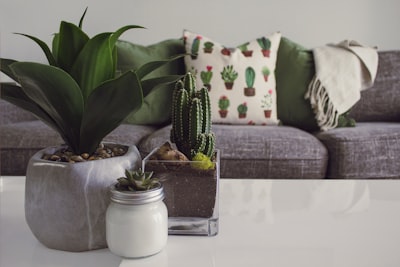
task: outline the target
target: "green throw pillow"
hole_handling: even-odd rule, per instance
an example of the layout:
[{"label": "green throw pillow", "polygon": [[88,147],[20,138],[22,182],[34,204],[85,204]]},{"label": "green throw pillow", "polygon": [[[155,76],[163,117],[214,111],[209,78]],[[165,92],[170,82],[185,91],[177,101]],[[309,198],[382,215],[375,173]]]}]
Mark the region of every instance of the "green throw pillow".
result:
[{"label": "green throw pillow", "polygon": [[[144,46],[131,43],[127,41],[118,41],[116,46],[118,55],[117,70],[123,72],[133,69],[136,69],[146,63],[151,61],[167,59],[175,55],[182,54],[186,51],[182,39],[170,39],[148,46]],[[170,123],[171,113],[171,101],[174,84],[171,84],[158,87],[144,98],[144,102],[141,108],[136,112],[131,114],[125,119],[125,123],[147,125],[164,125]],[[182,58],[170,62],[149,74],[146,78],[149,78],[166,75],[183,75],[185,72],[185,66]]]},{"label": "green throw pillow", "polygon": [[[315,74],[315,68],[312,50],[307,49],[283,36],[279,47],[275,73],[276,77],[277,99],[278,118],[282,124],[296,127],[308,131],[318,131],[319,127],[315,118],[315,115],[311,107],[310,101],[305,99],[304,96],[308,90],[308,86]],[[355,121],[348,117],[348,111],[344,114],[339,116],[338,127],[348,127],[355,126]]]},{"label": "green throw pillow", "polygon": [[278,113],[278,117],[282,123],[282,124],[297,127],[309,131],[314,131],[319,129],[316,121],[309,101],[304,98],[310,82],[315,74],[315,69],[312,51],[307,49],[283,36],[279,47],[276,68],[277,105]]}]

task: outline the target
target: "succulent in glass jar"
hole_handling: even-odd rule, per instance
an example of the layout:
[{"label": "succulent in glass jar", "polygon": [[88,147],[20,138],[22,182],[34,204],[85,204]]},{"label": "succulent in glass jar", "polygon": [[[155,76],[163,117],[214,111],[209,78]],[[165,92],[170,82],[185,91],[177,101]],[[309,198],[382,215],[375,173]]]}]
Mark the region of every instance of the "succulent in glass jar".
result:
[{"label": "succulent in glass jar", "polygon": [[129,170],[125,170],[125,177],[121,177],[117,179],[118,181],[115,186],[116,189],[120,191],[145,191],[150,190],[156,188],[160,186],[160,182],[158,178],[153,177],[153,172],[144,172],[140,169],[138,170],[131,171]]}]

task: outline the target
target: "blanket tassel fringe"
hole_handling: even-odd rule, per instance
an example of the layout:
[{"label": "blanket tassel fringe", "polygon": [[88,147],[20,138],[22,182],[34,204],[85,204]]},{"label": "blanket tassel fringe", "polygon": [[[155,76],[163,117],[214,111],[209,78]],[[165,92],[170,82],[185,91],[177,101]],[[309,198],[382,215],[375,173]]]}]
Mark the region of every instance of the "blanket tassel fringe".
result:
[{"label": "blanket tassel fringe", "polygon": [[322,85],[320,81],[315,77],[314,77],[309,86],[308,91],[305,97],[306,99],[310,99],[311,106],[314,112],[316,120],[321,130],[325,131],[336,127],[338,124],[339,115],[337,111],[329,100],[329,97],[325,89]]}]

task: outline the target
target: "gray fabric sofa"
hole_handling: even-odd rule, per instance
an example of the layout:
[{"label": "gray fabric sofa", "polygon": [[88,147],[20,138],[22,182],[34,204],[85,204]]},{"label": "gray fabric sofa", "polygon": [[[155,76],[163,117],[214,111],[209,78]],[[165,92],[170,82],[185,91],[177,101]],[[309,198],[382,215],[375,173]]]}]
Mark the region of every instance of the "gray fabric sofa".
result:
[{"label": "gray fabric sofa", "polygon": [[[378,178],[393,179],[400,178],[400,51],[379,52],[379,65],[374,87],[362,92],[361,100],[353,107],[350,114],[357,122],[356,127],[338,128],[324,132],[311,133],[289,126],[252,126],[212,125],[217,138],[217,146],[221,151],[221,178],[279,178],[283,179],[300,178],[318,179],[325,178],[373,179]],[[55,132],[29,114],[1,100],[0,105],[0,129],[1,175],[24,175],[29,158],[37,151],[48,146],[59,145],[62,141]],[[170,126],[158,127],[123,124],[105,139],[109,141],[136,145],[144,156],[155,147],[168,140]]]}]

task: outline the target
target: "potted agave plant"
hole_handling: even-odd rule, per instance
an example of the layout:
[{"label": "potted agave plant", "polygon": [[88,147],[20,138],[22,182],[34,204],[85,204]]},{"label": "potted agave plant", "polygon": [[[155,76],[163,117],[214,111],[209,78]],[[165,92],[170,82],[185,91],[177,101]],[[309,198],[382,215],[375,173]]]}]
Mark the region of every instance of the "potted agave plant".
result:
[{"label": "potted agave plant", "polygon": [[106,216],[106,233],[107,243],[110,251],[119,256],[131,258],[143,257],[156,254],[164,248],[167,242],[168,234],[168,212],[166,206],[163,201],[164,197],[163,187],[157,178],[153,177],[153,172],[144,172],[140,169],[136,171],[125,170],[125,176],[117,179],[118,182],[110,187],[111,198],[111,202],[107,209]]},{"label": "potted agave plant", "polygon": [[[51,147],[38,152],[29,161],[26,177],[25,210],[26,221],[33,233],[40,242],[51,248],[69,251],[82,251],[102,248],[106,247],[105,228],[105,214],[109,199],[107,194],[109,186],[114,182],[116,176],[122,175],[125,170],[140,166],[141,158],[136,147],[115,144],[109,147],[102,143],[103,138],[122,123],[126,115],[140,108],[144,95],[149,94],[141,88],[145,86],[178,79],[169,76],[145,80],[146,74],[169,61],[159,61],[146,64],[140,68],[116,75],[116,41],[126,30],[143,27],[135,25],[129,25],[121,28],[114,32],[101,33],[91,38],[82,30],[82,24],[86,9],[77,25],[62,20],[59,31],[54,36],[51,50],[42,40],[30,35],[22,34],[37,43],[43,50],[49,63],[18,62],[10,59],[1,59],[1,71],[15,80],[16,84],[2,84],[1,97],[17,106],[29,111],[57,132],[66,144],[56,147]],[[71,157],[75,157],[78,162],[70,164]],[[104,154],[104,159],[92,160],[100,158],[99,153]]]},{"label": "potted agave plant", "polygon": [[244,88],[244,95],[247,96],[254,96],[255,94],[255,87],[254,89],[255,75],[256,75],[254,69],[251,67],[247,67],[245,71],[245,79],[247,87]]},{"label": "potted agave plant", "polygon": [[203,51],[206,53],[212,53],[213,49],[214,43],[213,43],[209,41],[208,41],[204,43],[204,46]]},{"label": "potted agave plant", "polygon": [[247,103],[245,102],[237,106],[238,115],[239,119],[243,119],[246,118],[248,107],[247,108]]},{"label": "potted agave plant", "polygon": [[211,80],[213,76],[212,68],[213,67],[208,65],[207,67],[206,65],[206,71],[201,71],[200,76],[201,79],[205,87],[210,91],[211,89]]},{"label": "potted agave plant", "polygon": [[238,77],[238,73],[233,69],[233,65],[227,65],[226,67],[225,65],[221,73],[221,77],[224,81],[225,87],[227,90],[231,90],[233,88],[234,82],[237,78]]},{"label": "potted agave plant", "polygon": [[220,97],[218,101],[219,113],[219,114],[221,118],[226,118],[228,113],[228,108],[230,104],[230,101],[227,96],[224,95]]},{"label": "potted agave plant", "polygon": [[253,51],[254,50],[249,50],[248,46],[250,43],[248,42],[246,43],[245,43],[237,47],[241,50],[241,51],[244,56],[247,57],[252,57]]},{"label": "potted agave plant", "polygon": [[272,101],[273,101],[272,98],[273,90],[270,89],[266,95],[264,95],[264,97],[261,101],[261,106],[264,110],[264,112],[265,118],[269,118],[271,117],[272,109],[271,111]]},{"label": "potted agave plant", "polygon": [[163,183],[166,196],[165,200],[169,214],[169,234],[214,236],[218,233],[218,193],[219,171],[219,152],[215,147],[215,136],[211,129],[211,114],[209,94],[207,88],[197,89],[195,79],[191,73],[187,73],[183,79],[177,82],[172,101],[172,128],[170,134],[170,142],[166,142],[163,146],[156,148],[144,158],[142,168],[147,171],[154,171]]},{"label": "potted agave plant", "polygon": [[257,41],[260,47],[261,47],[261,51],[264,57],[269,57],[270,55],[271,42],[268,38],[262,37],[263,38],[258,38]]}]

